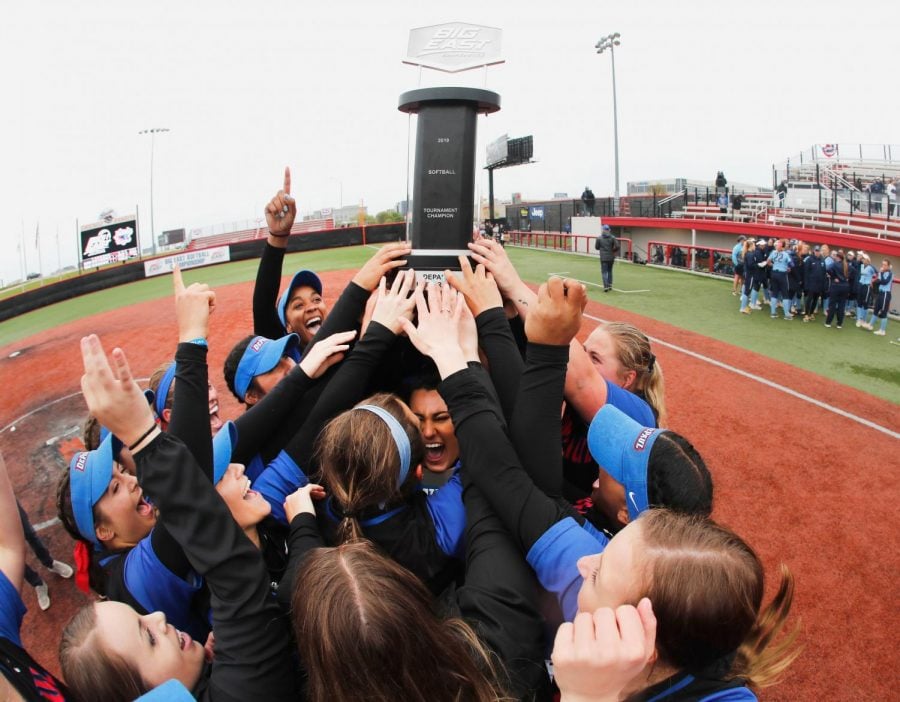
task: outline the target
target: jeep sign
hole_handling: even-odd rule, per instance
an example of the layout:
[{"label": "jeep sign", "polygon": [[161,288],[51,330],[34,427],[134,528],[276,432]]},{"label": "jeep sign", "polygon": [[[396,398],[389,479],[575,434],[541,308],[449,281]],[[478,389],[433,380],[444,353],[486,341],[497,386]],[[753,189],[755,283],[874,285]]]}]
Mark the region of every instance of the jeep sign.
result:
[{"label": "jeep sign", "polygon": [[495,28],[456,22],[413,29],[410,32],[407,58],[403,62],[408,64],[426,67],[446,72],[459,72],[479,67],[498,64],[505,62],[500,58],[502,30]]}]

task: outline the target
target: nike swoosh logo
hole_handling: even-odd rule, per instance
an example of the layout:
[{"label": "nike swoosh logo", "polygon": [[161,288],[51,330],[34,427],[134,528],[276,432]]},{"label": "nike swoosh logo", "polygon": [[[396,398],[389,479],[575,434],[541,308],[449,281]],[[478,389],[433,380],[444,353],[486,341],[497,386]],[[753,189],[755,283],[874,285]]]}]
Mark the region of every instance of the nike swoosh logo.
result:
[{"label": "nike swoosh logo", "polygon": [[628,496],[634,506],[635,511],[639,511],[639,508],[636,502],[635,498],[635,494],[633,491],[629,491]]}]

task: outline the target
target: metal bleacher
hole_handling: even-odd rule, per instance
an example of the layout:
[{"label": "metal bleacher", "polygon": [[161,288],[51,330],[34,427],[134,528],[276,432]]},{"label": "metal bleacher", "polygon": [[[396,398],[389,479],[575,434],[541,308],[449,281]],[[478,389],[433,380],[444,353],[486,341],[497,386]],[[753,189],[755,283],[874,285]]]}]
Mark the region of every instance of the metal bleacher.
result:
[{"label": "metal bleacher", "polygon": [[879,180],[884,184],[895,181],[900,191],[900,145],[827,144],[815,146],[788,159],[781,165],[773,168],[773,180],[777,183],[784,182],[787,188],[786,197],[781,201],[774,191],[771,195],[745,195],[743,206],[738,212],[731,207],[723,215],[718,207],[710,204],[686,204],[680,212],[672,212],[672,217],[718,221],[723,220],[794,227],[822,232],[849,234],[900,241],[900,208],[892,209],[886,193],[877,194],[870,191],[871,185]]}]

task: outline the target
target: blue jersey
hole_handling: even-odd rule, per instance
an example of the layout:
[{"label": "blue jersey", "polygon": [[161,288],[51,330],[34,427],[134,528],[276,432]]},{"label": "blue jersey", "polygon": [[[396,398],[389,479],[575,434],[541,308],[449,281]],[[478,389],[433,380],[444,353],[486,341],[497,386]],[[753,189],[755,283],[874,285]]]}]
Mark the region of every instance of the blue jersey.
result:
[{"label": "blue jersey", "polygon": [[11,689],[20,691],[23,699],[30,700],[45,700],[53,702],[64,702],[68,698],[65,692],[65,687],[37,662],[22,648],[20,636],[21,625],[26,609],[19,593],[4,573],[0,570],[0,676],[5,677]]},{"label": "blue jersey", "polygon": [[768,260],[772,262],[772,268],[774,272],[787,273],[793,266],[793,261],[788,251],[784,250],[780,251],[776,250],[769,253]]},{"label": "blue jersey", "polygon": [[732,261],[735,266],[740,262],[741,258],[741,254],[743,246],[743,243],[738,243],[733,247],[732,254]]},{"label": "blue jersey", "polygon": [[876,269],[870,264],[865,264],[860,270],[858,283],[861,285],[870,285],[877,274]]},{"label": "blue jersey", "polygon": [[556,596],[566,621],[572,621],[578,611],[577,597],[583,581],[576,564],[580,558],[602,552],[608,543],[608,539],[595,529],[591,530],[583,528],[570,516],[556,523],[541,536],[533,545],[526,556],[527,561],[534,571],[542,587]]},{"label": "blue jersey", "polygon": [[891,270],[887,270],[879,273],[878,278],[878,290],[882,293],[886,293],[891,291],[892,285],[893,274]]},{"label": "blue jersey", "polygon": [[657,427],[657,421],[652,409],[648,403],[637,395],[605,379],[607,390],[607,403],[615,407],[644,427]]},{"label": "blue jersey", "polygon": [[[192,637],[203,640],[208,632],[208,622],[203,621],[193,607],[193,599],[203,585],[203,578],[192,572],[184,579],[171,571],[159,558],[153,547],[152,532],[126,553],[120,553],[100,557],[99,564],[111,574],[121,568],[121,579],[110,577],[106,592],[111,599],[135,605],[135,609],[141,608],[147,613],[162,611],[174,627],[188,632]],[[119,583],[125,592],[116,591]]]}]

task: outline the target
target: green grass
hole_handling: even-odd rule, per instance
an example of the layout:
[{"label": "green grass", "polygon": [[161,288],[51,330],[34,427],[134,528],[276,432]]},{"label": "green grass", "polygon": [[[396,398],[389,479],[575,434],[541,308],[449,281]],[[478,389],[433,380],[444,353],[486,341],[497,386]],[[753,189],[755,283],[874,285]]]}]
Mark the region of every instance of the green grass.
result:
[{"label": "green grass", "polygon": [[[81,296],[36,310],[0,323],[0,347],[75,319],[120,308],[137,302],[170,297],[172,293],[171,275],[163,275]],[[285,257],[284,271],[291,271],[306,267],[320,271],[359,268],[371,255],[372,249],[365,247],[350,247],[346,248],[290,254]],[[259,259],[242,261],[183,271],[185,283],[204,282],[214,288],[255,279]]]},{"label": "green grass", "polygon": [[[900,335],[900,328],[895,321],[889,321],[887,337],[878,337],[855,327],[855,319],[846,318],[843,329],[825,329],[823,316],[818,314],[818,323],[804,324],[799,316],[790,322],[770,319],[768,307],[747,316],[738,314],[739,298],[731,296],[731,281],[636,265],[617,263],[614,269],[615,288],[627,291],[647,290],[649,292],[602,292],[602,287],[587,286],[591,299],[735,345],[807,370],[895,403],[900,403],[900,347],[888,343],[889,337]],[[549,273],[560,273],[586,281],[601,283],[598,259],[578,255],[533,251],[511,248],[510,256],[523,278],[538,283]]]},{"label": "green grass", "polygon": [[[854,321],[847,319],[842,330],[823,328],[821,315],[817,324],[803,324],[799,317],[790,322],[770,319],[767,308],[748,317],[738,314],[738,299],[731,295],[731,281],[617,262],[614,273],[616,289],[627,291],[604,294],[599,286],[588,286],[589,296],[594,300],[726,342],[807,370],[890,401],[900,404],[900,347],[888,344],[887,340],[855,328]],[[152,299],[171,296],[171,279],[167,275],[76,298],[0,323],[0,347],[73,319]],[[540,283],[552,272],[591,282],[600,283],[599,261],[594,257],[510,248],[510,256],[525,281]],[[305,267],[320,271],[358,268],[373,252],[368,246],[343,248],[287,255],[284,268],[285,272]],[[202,281],[216,287],[255,279],[257,259],[185,271],[186,282]],[[890,336],[900,335],[900,327],[892,320],[887,330]]]}]

